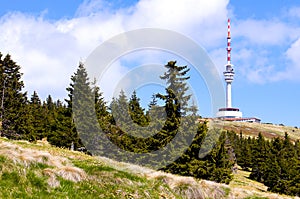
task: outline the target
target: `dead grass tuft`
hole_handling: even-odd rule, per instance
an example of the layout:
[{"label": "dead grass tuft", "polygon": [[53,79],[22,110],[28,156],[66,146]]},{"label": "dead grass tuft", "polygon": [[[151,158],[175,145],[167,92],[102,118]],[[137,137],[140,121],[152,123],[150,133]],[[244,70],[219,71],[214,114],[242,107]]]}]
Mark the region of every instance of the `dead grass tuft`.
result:
[{"label": "dead grass tuft", "polygon": [[44,146],[51,146],[49,142],[48,142],[46,137],[44,138],[41,139],[43,140],[37,140],[36,143],[37,145]]},{"label": "dead grass tuft", "polygon": [[75,167],[65,158],[60,156],[56,156],[52,155],[48,152],[32,149],[27,148],[23,148],[17,145],[8,142],[0,141],[0,155],[4,156],[12,160],[14,164],[22,164],[27,168],[34,164],[41,163],[54,168],[47,168],[43,170],[43,174],[49,177],[48,182],[49,186],[54,187],[58,187],[60,184],[57,178],[58,175],[64,179],[69,180],[74,182],[78,182],[86,179],[86,173],[82,169]]},{"label": "dead grass tuft", "polygon": [[47,182],[49,186],[55,188],[60,186],[60,183],[54,170],[49,168],[47,168],[43,170],[43,174],[46,176],[48,176],[48,178]]},{"label": "dead grass tuft", "polygon": [[168,186],[178,194],[185,198],[194,199],[216,198],[218,199],[225,198],[226,193],[225,192],[223,188],[224,187],[229,187],[226,185],[224,185],[208,181],[203,180],[199,181],[194,178],[190,177],[184,177],[162,172],[151,172],[153,173],[148,173],[146,174],[147,178],[152,179],[160,180],[167,184]]},{"label": "dead grass tuft", "polygon": [[67,180],[73,181],[74,182],[78,182],[83,180],[86,179],[86,173],[81,169],[76,167],[70,166],[66,166],[56,169],[56,174]]},{"label": "dead grass tuft", "polygon": [[2,155],[10,159],[15,163],[23,164],[26,167],[30,166],[31,164],[40,163],[55,167],[60,167],[64,166],[69,163],[67,159],[60,156],[54,156],[52,155],[48,152],[31,149],[27,148],[23,148],[11,143],[7,142],[1,142],[0,145],[0,155]]}]

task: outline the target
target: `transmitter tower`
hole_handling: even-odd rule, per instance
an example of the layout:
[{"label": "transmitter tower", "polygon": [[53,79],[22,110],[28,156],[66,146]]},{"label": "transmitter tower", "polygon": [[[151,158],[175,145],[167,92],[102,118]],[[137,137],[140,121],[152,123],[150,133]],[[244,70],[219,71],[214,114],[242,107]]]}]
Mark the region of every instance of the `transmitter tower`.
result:
[{"label": "transmitter tower", "polygon": [[228,23],[227,40],[227,49],[226,47],[227,53],[227,63],[225,66],[225,70],[223,73],[226,84],[226,107],[224,108],[220,108],[218,114],[217,112],[217,117],[226,119],[227,118],[242,118],[242,112],[237,108],[233,108],[232,105],[232,93],[231,91],[232,87],[232,83],[234,79],[234,71],[233,66],[231,63],[231,49],[232,51],[231,44],[231,38],[230,23],[230,19],[228,19]]}]

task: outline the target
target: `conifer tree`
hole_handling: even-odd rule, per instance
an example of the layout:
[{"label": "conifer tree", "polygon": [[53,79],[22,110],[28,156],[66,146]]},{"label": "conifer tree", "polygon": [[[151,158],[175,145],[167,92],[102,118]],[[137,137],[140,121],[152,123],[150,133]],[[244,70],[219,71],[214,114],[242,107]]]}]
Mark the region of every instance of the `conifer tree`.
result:
[{"label": "conifer tree", "polygon": [[131,118],[133,121],[135,123],[141,126],[146,126],[148,122],[146,117],[144,113],[144,109],[142,108],[140,104],[140,100],[137,96],[136,91],[134,91],[129,101],[129,111]]},{"label": "conifer tree", "polygon": [[46,134],[45,135],[46,131],[46,112],[42,105],[41,101],[36,91],[35,90],[31,97],[30,101],[28,105],[27,126],[29,132],[29,136],[28,134],[27,139],[32,140],[39,140],[43,138]]},{"label": "conifer tree", "polygon": [[148,106],[149,110],[150,109],[155,106],[157,106],[157,101],[156,96],[154,93],[151,98],[151,100]]},{"label": "conifer tree", "polygon": [[153,93],[152,98],[148,106],[149,109],[148,110],[146,113],[147,121],[150,122],[158,122],[160,120],[165,120],[166,112],[164,107],[158,105],[157,103],[157,101],[158,103],[156,94],[154,94]]},{"label": "conifer tree", "polygon": [[189,109],[190,113],[191,111],[192,116],[196,116],[199,110],[197,106],[193,100],[192,105]]},{"label": "conifer tree", "polygon": [[131,119],[129,115],[129,104],[128,99],[124,91],[122,89],[117,99],[114,98],[111,103],[110,105],[110,109],[112,114],[113,119],[113,123],[122,128],[122,129],[126,129],[127,126],[131,123]]},{"label": "conifer tree", "polygon": [[48,96],[44,102],[43,103],[43,110],[45,113],[45,117],[44,121],[45,125],[44,135],[48,140],[49,142],[49,136],[51,136],[51,134],[55,134],[56,128],[55,128],[58,116],[58,110],[60,106],[60,103],[58,103],[54,102],[50,94]]},{"label": "conifer tree", "polygon": [[253,152],[252,150],[253,157],[254,161],[253,159],[252,171],[250,175],[250,178],[255,180],[259,182],[263,182],[264,180],[264,176],[266,169],[267,169],[265,160],[267,159],[268,155],[268,149],[267,142],[264,138],[260,132],[259,134],[254,145]]},{"label": "conifer tree", "polygon": [[238,149],[235,151],[238,151],[237,158],[238,156],[237,161],[238,165],[242,167],[244,170],[249,171],[252,167],[252,154],[251,141],[251,137],[249,137],[246,139],[243,138],[241,132],[240,136]]},{"label": "conifer tree", "polygon": [[92,84],[92,91],[95,96],[95,110],[96,114],[99,124],[102,129],[107,129],[109,125],[110,117],[108,110],[108,108],[103,96],[103,94],[100,90],[100,87],[96,85],[96,80],[94,80],[94,81]]},{"label": "conifer tree", "polygon": [[46,100],[44,104],[48,110],[54,110],[55,108],[55,104],[51,96],[52,95],[48,95],[48,98],[47,96]]},{"label": "conifer tree", "polygon": [[[67,145],[69,148],[72,142],[74,145],[75,149],[82,146],[82,144],[77,131],[78,130],[83,133],[80,136],[84,137],[84,139],[88,144],[93,136],[88,136],[90,132],[87,131],[93,131],[96,124],[92,119],[95,113],[90,111],[94,110],[94,100],[92,97],[92,91],[89,80],[88,75],[84,66],[81,62],[78,67],[76,72],[71,77],[71,81],[70,86],[66,89],[68,92],[68,99],[64,99],[67,103],[67,107],[63,115],[64,115],[66,124],[65,125],[69,130],[64,134],[69,136],[66,141],[69,143]],[[76,96],[75,101],[73,100]],[[76,121],[76,126],[74,125]]]},{"label": "conifer tree", "polygon": [[166,90],[167,94],[165,95],[158,94],[157,96],[161,99],[165,100],[166,101],[166,105],[167,113],[169,117],[174,113],[176,117],[185,116],[189,109],[188,104],[189,98],[190,100],[191,95],[187,95],[186,91],[188,90],[187,84],[186,82],[190,77],[185,75],[189,72],[190,69],[185,66],[178,66],[176,65],[176,61],[169,61],[165,66],[168,71],[164,73],[164,75],[159,77],[163,80],[166,80],[167,86]]},{"label": "conifer tree", "polygon": [[12,138],[20,138],[26,134],[25,130],[26,122],[26,102],[27,104],[26,92],[23,92],[24,84],[22,80],[21,81],[22,74],[20,71],[21,67],[14,62],[8,53],[3,59],[0,52],[0,85],[1,107],[2,133],[6,136]]}]

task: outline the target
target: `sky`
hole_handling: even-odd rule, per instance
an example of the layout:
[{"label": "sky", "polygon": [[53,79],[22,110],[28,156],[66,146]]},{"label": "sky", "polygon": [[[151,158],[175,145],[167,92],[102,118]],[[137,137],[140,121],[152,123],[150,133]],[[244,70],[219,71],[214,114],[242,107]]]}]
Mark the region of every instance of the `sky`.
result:
[{"label": "sky", "polygon": [[[156,28],[174,31],[194,41],[205,50],[217,69],[219,77],[223,78],[221,73],[225,70],[226,58],[227,17],[231,19],[232,45],[232,61],[235,71],[235,79],[232,84],[233,106],[240,108],[245,117],[258,117],[264,122],[300,127],[300,20],[300,1],[296,0],[209,0],[118,0],[112,1],[100,0],[1,0],[0,13],[0,52],[5,55],[9,53],[14,61],[21,66],[25,88],[29,96],[36,90],[43,101],[50,94],[55,99],[63,99],[67,97],[66,88],[69,84],[71,75],[75,72],[80,62],[84,62],[97,47],[114,36],[124,32],[144,28]],[[168,60],[177,60],[178,65],[191,65],[188,61],[181,57],[165,51],[161,50],[146,50],[128,53],[113,62],[99,83],[100,87],[109,102],[117,84],[137,66],[153,64],[165,65]],[[205,77],[197,76],[195,70],[191,70],[191,87],[196,96],[200,114],[205,117],[213,117],[211,94],[205,82]],[[145,86],[140,86],[137,91],[145,107],[154,91],[153,87]],[[157,74],[157,68],[153,67],[147,74]],[[157,85],[157,89],[163,90],[162,85]]]}]

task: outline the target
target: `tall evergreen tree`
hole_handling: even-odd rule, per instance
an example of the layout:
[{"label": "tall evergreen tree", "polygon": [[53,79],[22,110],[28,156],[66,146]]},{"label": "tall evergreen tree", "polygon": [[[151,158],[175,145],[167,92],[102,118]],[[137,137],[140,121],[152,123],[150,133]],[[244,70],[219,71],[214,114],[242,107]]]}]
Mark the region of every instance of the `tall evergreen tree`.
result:
[{"label": "tall evergreen tree", "polygon": [[129,111],[131,118],[133,121],[135,123],[141,126],[146,126],[148,123],[147,119],[144,113],[144,109],[142,108],[140,104],[140,100],[137,96],[136,91],[134,91],[129,101]]},{"label": "tall evergreen tree", "polygon": [[160,120],[165,120],[166,115],[165,108],[157,104],[157,97],[154,93],[152,96],[152,98],[148,106],[149,109],[148,110],[146,113],[147,121],[150,122],[158,122]]},{"label": "tall evergreen tree", "polygon": [[190,113],[191,111],[192,116],[196,116],[199,110],[197,106],[193,100],[192,105],[189,109]]},{"label": "tall evergreen tree", "polygon": [[[64,99],[67,103],[67,108],[65,109],[63,114],[65,118],[65,126],[68,130],[64,135],[69,137],[67,139],[66,137],[67,145],[69,148],[73,142],[75,149],[82,146],[82,144],[77,131],[78,130],[83,133],[79,136],[83,136],[86,142],[91,142],[89,135],[88,137],[89,132],[87,132],[97,124],[93,123],[92,119],[95,113],[94,110],[94,101],[95,101],[92,97],[92,91],[89,80],[88,75],[84,66],[81,62],[78,67],[76,72],[71,77],[71,82],[69,86],[66,90],[68,91],[68,99]],[[75,101],[73,100],[75,96]],[[76,126],[74,125],[76,121]]]},{"label": "tall evergreen tree", "polygon": [[73,141],[75,148],[79,145],[83,144],[86,148],[92,152],[97,150],[99,142],[99,134],[100,130],[99,123],[99,117],[103,115],[100,115],[100,111],[105,111],[101,113],[103,114],[104,119],[106,112],[106,108],[103,100],[101,97],[101,93],[99,88],[95,85],[95,81],[91,83],[84,65],[80,63],[76,73],[71,78],[72,82],[69,88],[69,96],[71,96],[68,101],[69,107],[72,106],[72,113],[73,125],[76,124],[76,129],[74,135],[75,140]]},{"label": "tall evergreen tree", "polygon": [[9,54],[8,54],[3,58],[0,52],[0,85],[1,107],[2,133],[6,136],[12,138],[22,138],[22,136],[26,134],[25,130],[26,122],[26,102],[27,104],[26,92],[23,92],[24,84],[22,80],[21,81],[22,74],[20,71],[21,67],[14,62]]},{"label": "tall evergreen tree", "polygon": [[167,70],[167,72],[165,72],[163,76],[159,76],[162,80],[166,80],[167,85],[166,92],[168,94],[164,95],[158,94],[157,96],[161,99],[165,100],[166,102],[166,107],[168,116],[171,117],[172,114],[175,114],[176,117],[184,116],[189,111],[188,102],[191,96],[192,95],[187,95],[186,90],[187,92],[188,88],[186,81],[191,77],[185,75],[189,72],[190,69],[185,66],[178,66],[176,65],[176,61],[169,61],[165,66]]},{"label": "tall evergreen tree", "polygon": [[100,87],[96,85],[96,80],[94,80],[94,81],[91,86],[92,86],[92,91],[95,96],[95,102],[94,100],[95,106],[95,110],[96,114],[99,124],[102,129],[107,129],[109,125],[110,118],[110,114],[109,114],[107,105],[104,99],[103,93],[100,91]]},{"label": "tall evergreen tree", "polygon": [[45,128],[44,137],[48,137],[47,138],[49,142],[49,136],[51,136],[51,134],[55,134],[56,129],[55,128],[58,116],[58,110],[61,105],[58,103],[54,102],[50,94],[48,96],[46,99],[43,103],[43,109],[45,113],[45,120],[44,118]]},{"label": "tall evergreen tree", "polygon": [[36,91],[35,90],[31,97],[30,101],[28,105],[27,124],[27,126],[29,133],[27,137],[27,139],[32,140],[37,140],[41,139],[46,136],[46,131],[47,113],[43,107],[40,99]]},{"label": "tall evergreen tree", "polygon": [[111,103],[110,105],[110,109],[112,114],[113,119],[113,123],[120,127],[122,128],[120,129],[126,129],[127,125],[128,127],[130,123],[131,125],[131,120],[129,112],[129,102],[127,97],[124,91],[122,89],[117,99],[114,98]]},{"label": "tall evergreen tree", "polygon": [[252,167],[252,171],[250,175],[250,178],[260,182],[263,182],[264,180],[264,176],[267,168],[265,160],[268,158],[268,144],[266,140],[264,138],[260,132],[259,134],[254,145],[252,153],[253,155],[253,159],[254,159]]}]

